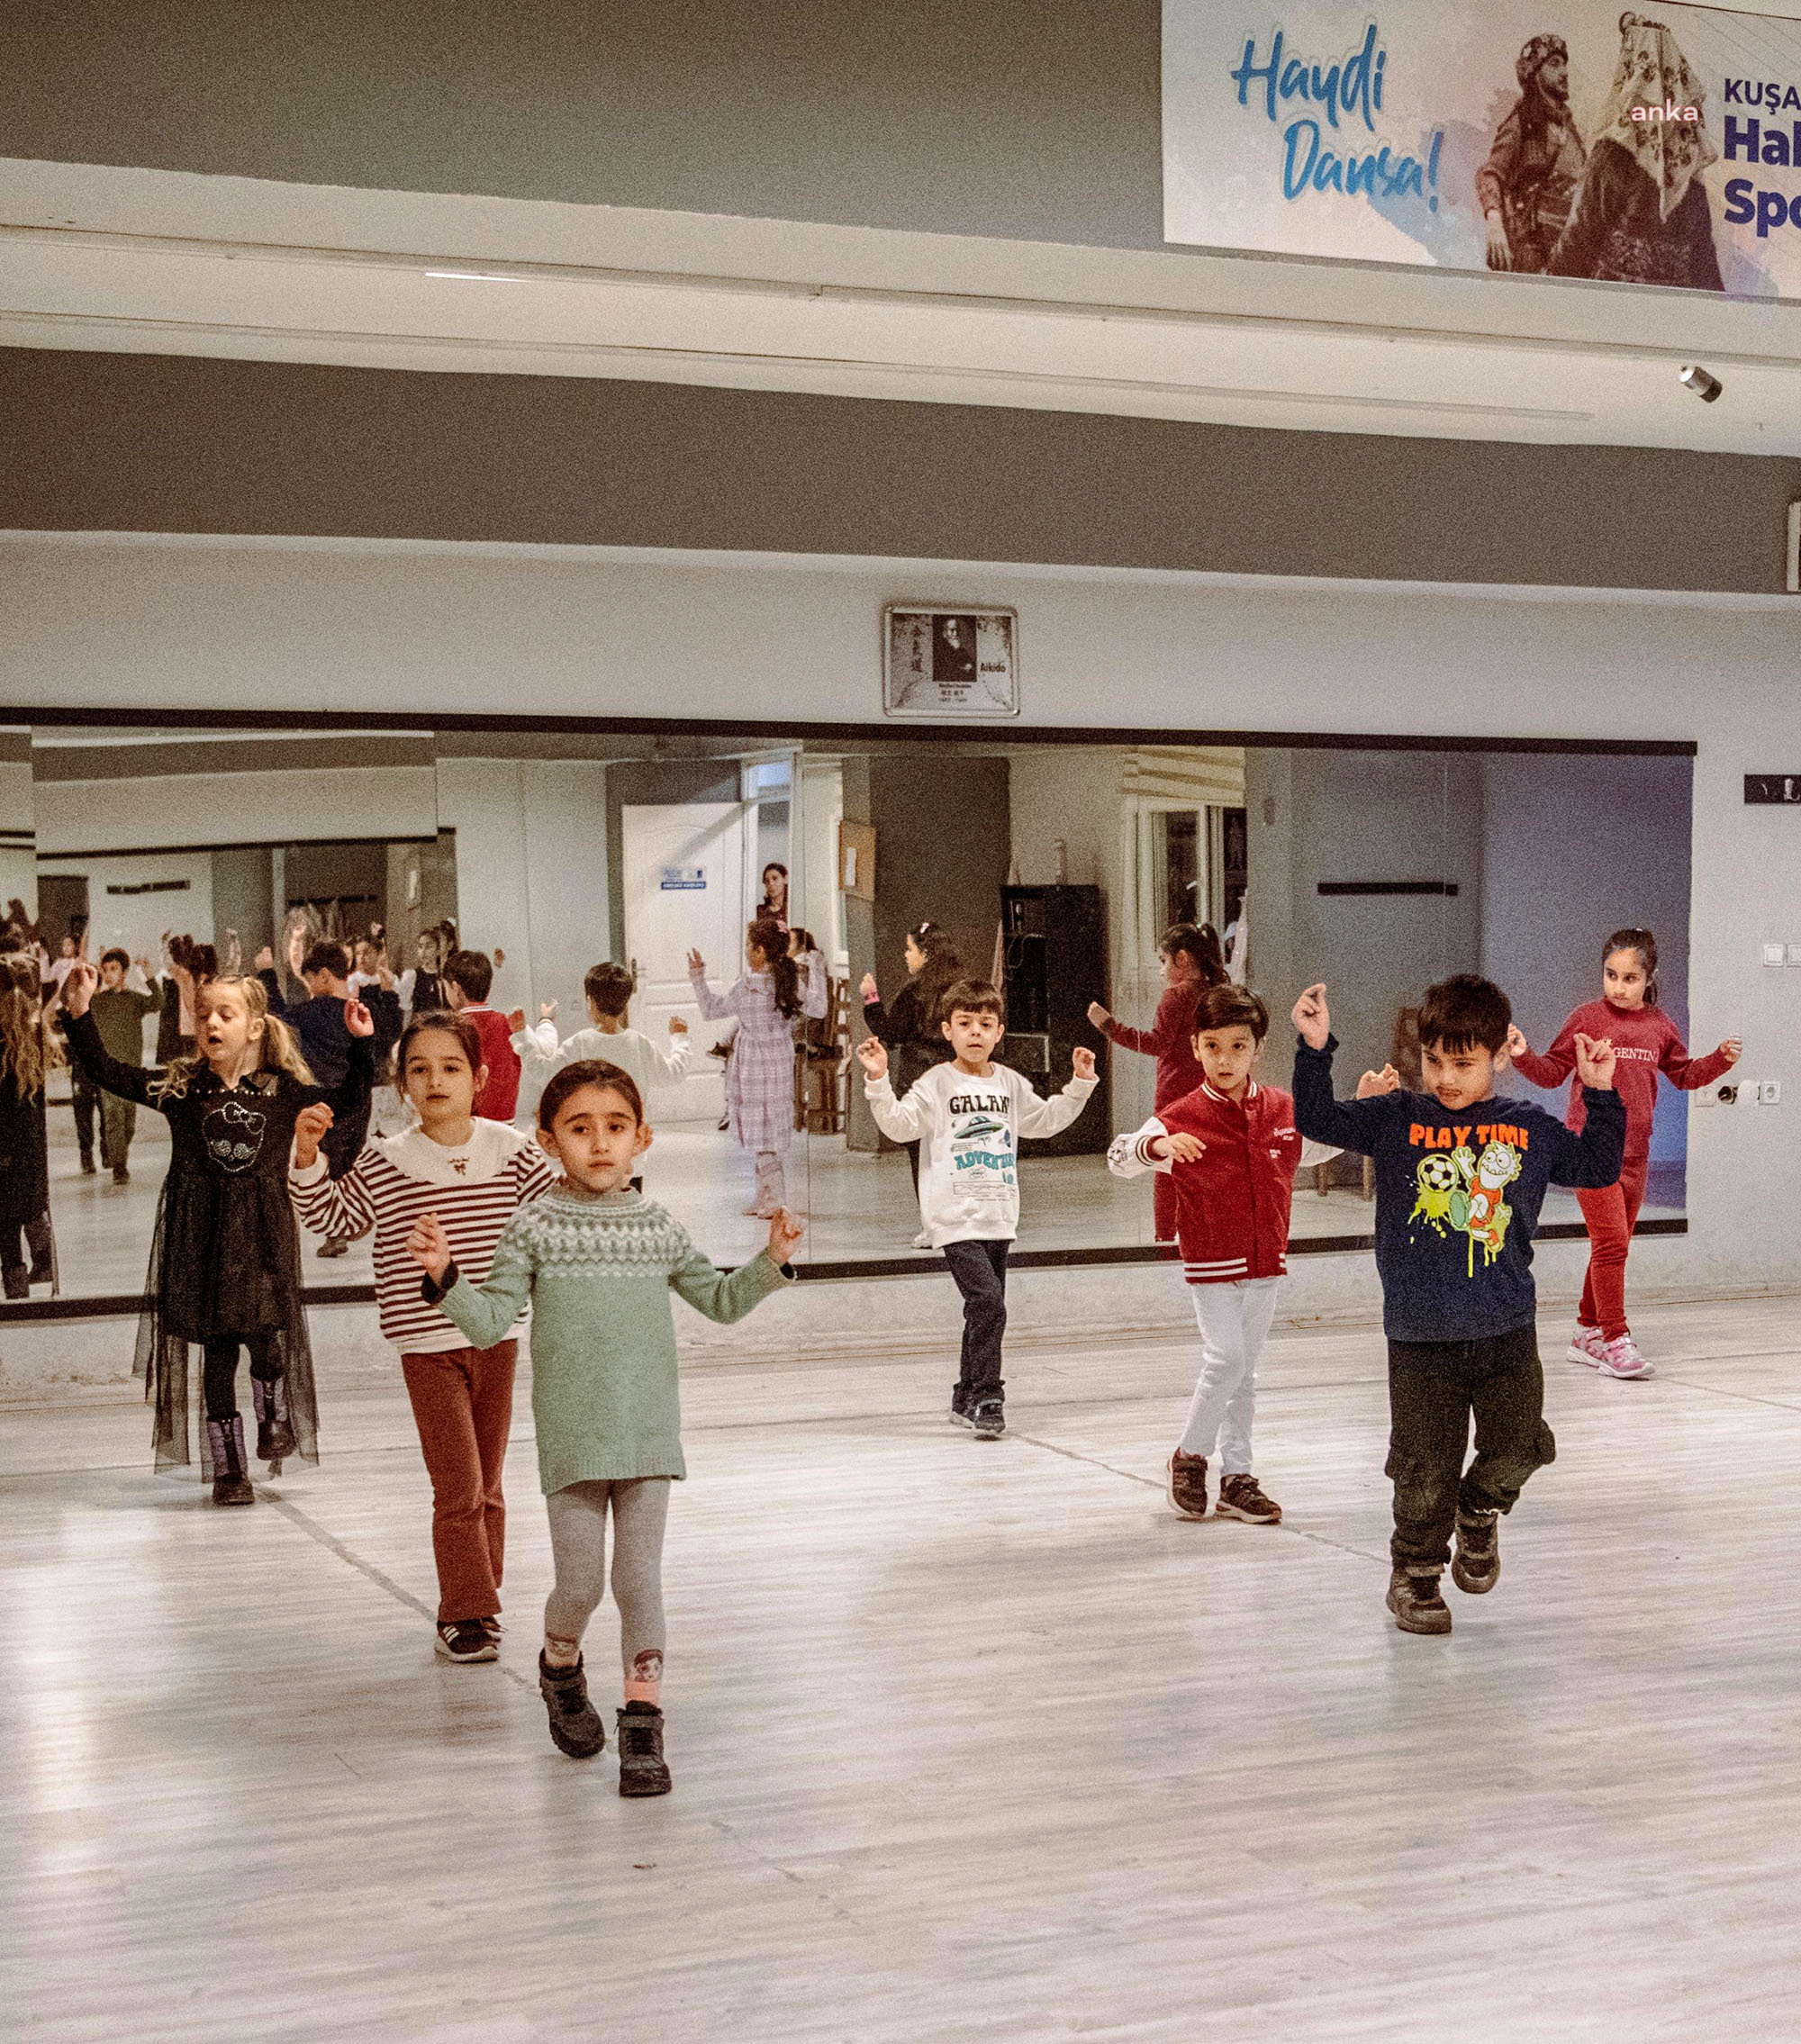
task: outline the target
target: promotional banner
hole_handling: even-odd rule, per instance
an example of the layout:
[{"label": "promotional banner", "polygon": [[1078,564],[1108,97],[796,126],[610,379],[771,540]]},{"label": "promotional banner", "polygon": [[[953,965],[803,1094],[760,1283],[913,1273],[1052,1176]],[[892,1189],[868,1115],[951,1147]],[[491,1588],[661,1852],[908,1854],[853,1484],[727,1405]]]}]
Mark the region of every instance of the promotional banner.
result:
[{"label": "promotional banner", "polygon": [[1677,4],[1642,15],[1593,0],[1390,1],[1378,9],[1313,0],[1269,5],[1223,0],[1163,0],[1164,235],[1169,242],[1707,289],[1750,296],[1801,298],[1801,21]]}]

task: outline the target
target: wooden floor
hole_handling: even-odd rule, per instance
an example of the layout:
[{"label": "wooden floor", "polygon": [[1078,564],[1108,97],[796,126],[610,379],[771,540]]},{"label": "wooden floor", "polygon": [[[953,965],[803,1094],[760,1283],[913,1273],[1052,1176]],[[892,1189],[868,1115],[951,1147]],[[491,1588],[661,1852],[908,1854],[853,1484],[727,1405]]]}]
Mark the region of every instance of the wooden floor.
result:
[{"label": "wooden floor", "polygon": [[[327,1461],[234,1514],[149,1475],[140,1405],[0,1409],[0,1963],[10,2038],[160,2044],[204,2038],[382,2040],[1092,2039],[1474,2040],[1792,2039],[1801,2029],[1801,1704],[1794,1583],[1801,1540],[1801,1354],[1792,1300],[1647,1311],[1638,1330],[1663,1375],[1626,1387],[1552,1361],[1549,1405],[1561,1451],[1503,1530],[1504,1578],[1485,1601],[1457,1596],[1452,1639],[1403,1638],[1386,1619],[1383,1350],[1373,1330],[1278,1335],[1265,1368],[1259,1473],[1290,1514],[1281,1531],[1181,1523],[1163,1508],[1159,1473],[1191,1381],[1186,1346],[1017,1349],[1009,1358],[1010,1439],[983,1446],[943,1424],[944,1361],[872,1341],[853,1356],[695,1370],[685,1386],[692,1481],[676,1494],[668,1553],[670,1799],[621,1803],[613,1757],[575,1764],[550,1749],[531,1673],[548,1549],[525,1423],[511,1454],[511,1629],[501,1665],[457,1669],[431,1658],[427,1489],[398,1382],[366,1370],[332,1378],[330,1316],[321,1315]],[[616,1662],[611,1606],[589,1642],[602,1696]]]}]

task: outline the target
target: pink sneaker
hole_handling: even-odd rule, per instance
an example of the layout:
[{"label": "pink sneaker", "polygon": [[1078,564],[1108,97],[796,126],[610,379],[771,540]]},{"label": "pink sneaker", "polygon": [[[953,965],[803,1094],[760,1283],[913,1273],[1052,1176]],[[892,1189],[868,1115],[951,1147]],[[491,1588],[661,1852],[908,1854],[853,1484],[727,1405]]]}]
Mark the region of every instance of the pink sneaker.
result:
[{"label": "pink sneaker", "polygon": [[1578,1322],[1566,1352],[1567,1360],[1597,1368],[1601,1367],[1606,1349],[1600,1328]]},{"label": "pink sneaker", "polygon": [[1628,1333],[1606,1344],[1597,1361],[1597,1366],[1602,1374],[1619,1379],[1644,1379],[1654,1376],[1653,1366],[1642,1356]]}]

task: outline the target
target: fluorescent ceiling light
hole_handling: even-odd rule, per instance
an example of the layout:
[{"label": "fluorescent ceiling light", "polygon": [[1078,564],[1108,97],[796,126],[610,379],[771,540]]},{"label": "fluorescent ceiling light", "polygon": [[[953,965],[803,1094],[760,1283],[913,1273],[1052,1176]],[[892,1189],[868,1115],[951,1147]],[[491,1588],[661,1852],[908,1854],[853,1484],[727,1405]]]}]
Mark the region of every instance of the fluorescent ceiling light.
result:
[{"label": "fluorescent ceiling light", "polygon": [[448,271],[431,271],[423,274],[431,278],[473,281],[520,282],[526,279],[491,273],[475,273]]}]

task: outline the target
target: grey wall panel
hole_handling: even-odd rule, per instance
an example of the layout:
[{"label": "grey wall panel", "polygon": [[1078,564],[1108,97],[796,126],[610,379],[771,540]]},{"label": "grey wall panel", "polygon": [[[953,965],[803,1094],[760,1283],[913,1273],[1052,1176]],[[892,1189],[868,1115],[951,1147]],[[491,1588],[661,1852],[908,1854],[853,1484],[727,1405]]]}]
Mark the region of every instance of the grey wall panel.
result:
[{"label": "grey wall panel", "polygon": [[1298,433],[1078,414],[610,381],[457,375],[54,350],[0,349],[0,529],[333,536],[647,546],[1600,588],[1770,592],[1780,589],[1787,502],[1801,492],[1801,461],[1670,451]]},{"label": "grey wall panel", "polygon": [[789,0],[537,0],[515,9],[480,0],[289,0],[272,9],[230,0],[21,0],[6,11],[5,63],[0,67],[0,149],[14,156],[381,189],[481,194],[1130,247],[1161,245],[1159,0],[882,0],[880,6]]}]

